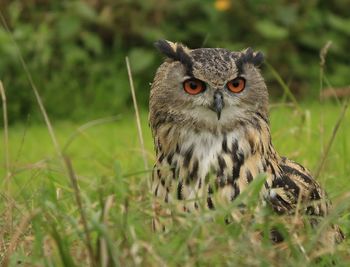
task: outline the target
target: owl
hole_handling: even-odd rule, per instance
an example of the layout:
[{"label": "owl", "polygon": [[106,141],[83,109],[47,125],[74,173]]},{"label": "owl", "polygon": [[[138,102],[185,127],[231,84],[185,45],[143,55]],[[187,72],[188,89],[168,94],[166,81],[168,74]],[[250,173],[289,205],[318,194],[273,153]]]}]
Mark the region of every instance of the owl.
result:
[{"label": "owl", "polygon": [[[305,214],[315,217],[322,217],[329,212],[330,204],[324,191],[306,168],[287,158],[279,155],[272,144],[268,113],[268,89],[258,68],[263,62],[263,54],[249,48],[239,52],[235,52],[220,48],[208,48],[190,49],[183,45],[164,40],[155,42],[156,48],[167,58],[157,71],[151,89],[149,106],[150,110],[149,121],[153,136],[157,159],[152,174],[152,193],[156,198],[169,203],[178,202],[184,211],[192,212],[204,206],[198,202],[203,201],[206,209],[214,209],[219,200],[230,204],[260,174],[264,174],[266,179],[260,193],[261,201],[267,204],[278,214],[293,214],[296,210],[299,200]],[[337,226],[333,226],[333,238],[337,243],[345,237]]]}]

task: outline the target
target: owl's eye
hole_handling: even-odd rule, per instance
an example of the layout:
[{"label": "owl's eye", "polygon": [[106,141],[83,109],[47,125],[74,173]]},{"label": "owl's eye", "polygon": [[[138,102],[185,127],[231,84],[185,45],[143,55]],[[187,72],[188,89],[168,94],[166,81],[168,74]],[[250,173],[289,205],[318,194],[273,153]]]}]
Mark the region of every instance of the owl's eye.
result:
[{"label": "owl's eye", "polygon": [[229,90],[234,93],[239,93],[243,91],[245,87],[245,79],[241,77],[238,77],[234,79],[226,83],[228,84],[226,85]]},{"label": "owl's eye", "polygon": [[183,83],[183,87],[185,91],[189,94],[194,95],[198,94],[202,92],[206,89],[206,86],[204,82],[200,80],[193,78],[192,78],[185,80]]}]

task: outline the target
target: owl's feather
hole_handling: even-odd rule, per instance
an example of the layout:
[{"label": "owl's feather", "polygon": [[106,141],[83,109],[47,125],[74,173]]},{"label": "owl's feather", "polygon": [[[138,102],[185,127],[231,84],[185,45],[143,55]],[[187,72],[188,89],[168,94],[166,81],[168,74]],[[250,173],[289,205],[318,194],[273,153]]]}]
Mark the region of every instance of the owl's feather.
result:
[{"label": "owl's feather", "polygon": [[[153,134],[157,157],[152,177],[152,193],[166,202],[179,201],[185,211],[197,210],[201,205],[198,201],[186,202],[182,200],[205,200],[205,206],[210,209],[214,209],[217,201],[232,202],[248,185],[256,177],[263,172],[267,177],[261,192],[261,199],[267,203],[279,214],[293,214],[300,203],[303,213],[312,216],[326,216],[329,212],[330,204],[324,191],[306,168],[291,160],[280,156],[274,149],[271,138],[268,116],[268,96],[265,83],[256,66],[260,65],[263,57],[261,53],[255,53],[250,49],[240,52],[233,52],[223,49],[200,49],[190,50],[180,45],[163,41],[157,45],[171,60],[162,64],[158,70],[152,86],[150,101],[150,124]],[[189,66],[191,66],[190,74],[206,83],[208,87],[205,92],[197,96],[186,95],[181,84],[189,75]],[[220,89],[224,97],[225,104],[220,120],[210,108],[213,92]],[[242,93],[234,95],[228,92],[225,86],[227,81],[239,76],[245,77],[246,87]],[[339,241],[344,238],[342,232],[335,226],[333,239]],[[177,51],[188,55],[179,57]],[[184,58],[192,63],[183,63]]]}]

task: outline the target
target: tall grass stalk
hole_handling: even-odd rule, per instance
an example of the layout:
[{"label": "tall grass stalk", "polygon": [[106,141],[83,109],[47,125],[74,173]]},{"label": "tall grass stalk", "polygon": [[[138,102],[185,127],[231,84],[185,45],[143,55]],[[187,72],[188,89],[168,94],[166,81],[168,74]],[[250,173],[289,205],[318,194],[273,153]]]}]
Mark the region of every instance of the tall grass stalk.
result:
[{"label": "tall grass stalk", "polygon": [[6,191],[8,190],[8,186],[10,177],[11,176],[10,165],[9,143],[8,124],[7,104],[7,101],[4,87],[2,82],[0,79],[0,92],[2,101],[3,113],[4,136],[4,149],[5,169],[5,183]]},{"label": "tall grass stalk", "polygon": [[[71,180],[72,186],[75,194],[75,198],[81,217],[83,225],[86,238],[86,245],[87,247],[91,265],[93,267],[97,266],[94,255],[86,217],[83,207],[78,186],[76,177],[71,163],[68,157],[64,157],[58,141],[56,136],[51,122],[47,113],[40,95],[27,65],[17,44],[12,34],[2,13],[0,12],[1,21],[5,29],[9,35],[12,40],[16,50],[22,66],[25,72],[27,77],[36,99],[38,105],[42,114],[52,142],[54,146],[55,151],[61,163],[63,168],[67,171],[68,175]],[[31,217],[28,217],[28,220],[24,221],[27,225],[30,221]],[[11,243],[7,250],[11,251]],[[57,193],[57,197],[60,195]],[[21,228],[19,226],[19,231]]]},{"label": "tall grass stalk", "polygon": [[[316,179],[318,178],[321,172],[327,158],[332,145],[335,139],[336,135],[345,115],[348,108],[349,98],[347,98],[344,103],[342,107],[342,109],[336,122],[333,128],[331,137],[330,138],[325,146],[320,146],[324,149],[322,149],[320,159],[317,167],[315,171],[314,175]],[[323,47],[320,52],[320,83],[319,100],[321,105],[323,102],[322,96],[324,75],[324,70],[326,62],[326,57],[329,50],[332,44],[332,41],[328,41]],[[324,125],[324,120],[323,113],[321,113],[321,130],[323,133]],[[322,139],[321,141],[322,145],[324,143]],[[323,140],[323,136],[321,133],[321,137]]]},{"label": "tall grass stalk", "polygon": [[79,211],[85,234],[85,238],[86,238],[85,242],[87,247],[90,260],[90,264],[94,267],[97,266],[95,258],[91,239],[88,227],[87,219],[86,216],[81,199],[79,188],[76,176],[73,169],[70,159],[68,157],[64,157],[64,160],[68,169],[68,173],[71,180],[71,183],[74,190],[75,198]]},{"label": "tall grass stalk", "polygon": [[335,139],[340,126],[343,120],[349,105],[349,97],[344,103],[342,109],[336,122],[333,128],[331,136],[328,142],[327,143],[324,151],[320,158],[318,165],[314,174],[315,179],[317,179],[319,176],[324,166],[326,160],[328,156],[332,145]]},{"label": "tall grass stalk", "polygon": [[38,105],[43,116],[53,144],[56,152],[59,157],[62,158],[61,150],[60,149],[59,144],[55,135],[52,125],[45,108],[37,88],[33,80],[32,76],[26,63],[23,57],[19,47],[16,42],[1,11],[0,10],[0,15],[2,23],[6,31],[9,35],[13,43],[20,61],[23,68],[25,72],[34,94]]},{"label": "tall grass stalk", "polygon": [[[324,73],[324,69],[326,62],[326,56],[333,42],[329,41],[323,46],[323,47],[320,51],[320,55],[319,53],[320,59],[319,78],[319,102],[322,106],[323,102],[322,95],[323,89]],[[320,115],[320,126],[319,124],[320,130],[320,154],[324,156],[325,149],[325,145],[324,126],[324,115],[322,112]]]},{"label": "tall grass stalk", "polygon": [[132,75],[129,60],[127,56],[125,59],[127,68],[130,86],[135,112],[136,117],[136,121],[138,132],[139,141],[141,146],[143,158],[144,166],[145,170],[148,170],[148,166],[146,149],[145,148],[142,130],[140,117],[137,102],[134,85]]},{"label": "tall grass stalk", "polygon": [[0,233],[4,234],[6,232],[11,235],[13,230],[13,214],[12,210],[13,202],[10,191],[10,183],[11,175],[10,162],[9,141],[8,124],[7,103],[6,94],[3,85],[2,81],[0,81],[0,92],[2,101],[3,113],[4,136],[4,152],[5,166],[4,189],[6,195],[5,197],[7,206],[5,210],[5,216],[4,214],[5,219],[4,228]]}]

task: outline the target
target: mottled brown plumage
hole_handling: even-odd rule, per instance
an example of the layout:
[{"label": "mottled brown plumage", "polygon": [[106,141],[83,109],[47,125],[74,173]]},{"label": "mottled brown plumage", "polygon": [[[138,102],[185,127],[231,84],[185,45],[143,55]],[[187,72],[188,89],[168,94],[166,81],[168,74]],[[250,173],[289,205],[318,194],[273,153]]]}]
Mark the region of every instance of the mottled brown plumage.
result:
[{"label": "mottled brown plumage", "polygon": [[[261,192],[261,199],[280,214],[294,214],[299,199],[302,204],[303,210],[307,215],[324,216],[329,212],[330,205],[325,193],[313,178],[309,171],[299,164],[280,156],[275,150],[272,144],[268,116],[268,93],[265,82],[258,69],[263,59],[262,54],[248,49],[241,52],[234,52],[219,48],[204,48],[191,50],[180,44],[176,44],[166,41],[157,41],[156,46],[168,59],[159,67],[153,82],[150,98],[150,113],[149,120],[153,135],[157,158],[152,177],[152,191],[155,196],[167,202],[179,202],[182,208],[187,211],[197,210],[200,206],[200,200],[205,200],[205,206],[210,209],[214,209],[217,201],[229,202],[234,200],[258,174],[264,173],[268,176]],[[184,91],[184,82],[194,78],[205,84],[205,90],[194,96]],[[243,92],[233,93],[228,90],[228,83],[238,77],[246,82]],[[341,232],[335,225],[334,230],[334,238],[337,242],[344,237]],[[196,201],[182,201],[191,199]]]}]

